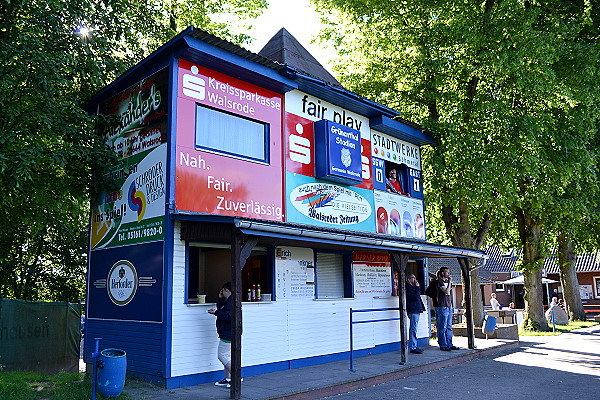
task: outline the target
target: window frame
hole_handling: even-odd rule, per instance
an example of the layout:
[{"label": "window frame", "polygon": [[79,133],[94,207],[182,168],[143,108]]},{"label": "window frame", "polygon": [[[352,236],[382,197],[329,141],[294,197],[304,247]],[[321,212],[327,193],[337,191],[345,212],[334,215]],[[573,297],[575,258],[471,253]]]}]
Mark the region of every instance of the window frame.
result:
[{"label": "window frame", "polygon": [[600,276],[595,276],[591,279],[593,279],[593,290],[594,298],[596,299],[600,299]]},{"label": "window frame", "polygon": [[[256,119],[253,119],[245,116],[197,103],[194,114],[194,124],[194,148],[201,151],[221,155],[232,158],[268,165],[270,164],[270,123]],[[223,114],[237,119],[254,123],[263,127],[263,151],[264,157],[262,158],[253,157],[248,155],[240,154],[217,148],[205,146],[198,143],[198,131],[205,126],[200,123],[199,111],[203,109],[216,113]]]}]

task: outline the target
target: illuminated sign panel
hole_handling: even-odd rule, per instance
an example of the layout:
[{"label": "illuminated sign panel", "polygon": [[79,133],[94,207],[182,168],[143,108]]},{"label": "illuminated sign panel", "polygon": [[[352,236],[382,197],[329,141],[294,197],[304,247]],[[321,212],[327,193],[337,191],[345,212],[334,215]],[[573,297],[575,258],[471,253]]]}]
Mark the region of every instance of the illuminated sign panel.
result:
[{"label": "illuminated sign panel", "polygon": [[350,185],[362,183],[361,146],[361,135],[359,131],[337,123],[327,120],[322,120],[314,123],[316,143],[316,170],[315,174],[317,178]]}]

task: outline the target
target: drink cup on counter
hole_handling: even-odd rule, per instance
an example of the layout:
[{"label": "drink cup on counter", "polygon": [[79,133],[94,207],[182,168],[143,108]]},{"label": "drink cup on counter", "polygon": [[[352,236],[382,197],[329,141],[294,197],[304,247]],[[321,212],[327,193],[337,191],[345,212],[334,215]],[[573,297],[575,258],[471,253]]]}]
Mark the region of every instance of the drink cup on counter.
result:
[{"label": "drink cup on counter", "polygon": [[200,294],[198,294],[198,303],[201,304],[206,302],[206,295]]}]

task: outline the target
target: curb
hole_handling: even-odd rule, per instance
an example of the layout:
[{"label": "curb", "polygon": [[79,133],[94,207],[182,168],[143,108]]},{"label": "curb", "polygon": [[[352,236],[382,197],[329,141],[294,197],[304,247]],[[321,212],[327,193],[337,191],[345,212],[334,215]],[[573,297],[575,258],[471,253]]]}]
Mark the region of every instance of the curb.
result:
[{"label": "curb", "polygon": [[480,350],[469,350],[469,353],[447,359],[419,365],[379,375],[355,379],[323,387],[309,389],[302,391],[281,396],[276,396],[264,398],[263,400],[314,400],[322,398],[350,392],[368,387],[374,386],[412,376],[456,365],[503,351],[508,350],[516,349],[520,347],[520,341],[515,341],[517,342],[504,344]]}]

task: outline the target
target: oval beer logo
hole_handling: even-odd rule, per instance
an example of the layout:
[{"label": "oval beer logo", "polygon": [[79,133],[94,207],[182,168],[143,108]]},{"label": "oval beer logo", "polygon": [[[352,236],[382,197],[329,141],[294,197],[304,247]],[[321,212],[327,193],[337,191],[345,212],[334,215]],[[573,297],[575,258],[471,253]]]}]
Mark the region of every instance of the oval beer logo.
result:
[{"label": "oval beer logo", "polygon": [[108,275],[107,284],[108,295],[113,303],[119,306],[123,306],[129,303],[135,295],[138,284],[138,279],[137,272],[133,264],[125,260],[121,260],[113,265]]},{"label": "oval beer logo", "polygon": [[290,192],[290,201],[297,210],[304,215],[314,220],[334,226],[338,226],[356,224],[367,220],[371,214],[371,207],[367,200],[360,194],[345,187],[324,183],[312,183],[299,186]]}]

